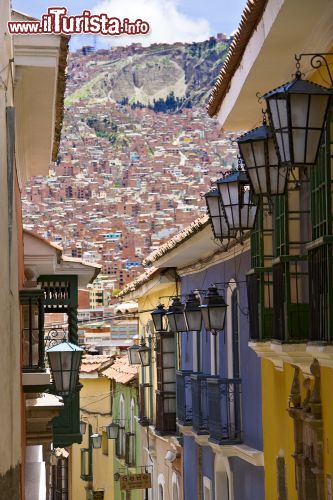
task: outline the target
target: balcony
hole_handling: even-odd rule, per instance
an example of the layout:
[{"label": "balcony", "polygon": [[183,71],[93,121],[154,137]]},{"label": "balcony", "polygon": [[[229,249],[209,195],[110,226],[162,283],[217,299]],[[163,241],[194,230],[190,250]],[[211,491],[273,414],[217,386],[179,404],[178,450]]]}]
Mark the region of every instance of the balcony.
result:
[{"label": "balcony", "polygon": [[273,301],[274,305],[273,314],[273,335],[274,339],[282,343],[299,343],[308,339],[309,315],[308,276],[308,265],[307,256],[299,255],[279,256],[273,263]]},{"label": "balcony", "polygon": [[152,388],[151,384],[144,383],[139,385],[139,421],[140,425],[144,426],[148,426],[151,422],[149,417],[148,414],[148,409],[149,393],[152,389]]},{"label": "balcony", "polygon": [[210,377],[207,381],[208,405],[208,430],[210,434],[209,441],[221,445],[229,445],[241,443],[241,379],[223,379]]},{"label": "balcony", "polygon": [[163,391],[156,390],[156,420],[155,424],[156,432],[161,435],[172,434],[176,432],[176,396],[175,392]]},{"label": "balcony", "polygon": [[176,409],[177,417],[177,422],[182,425],[187,426],[192,425],[192,398],[191,379],[192,371],[186,370],[181,371],[176,371],[176,391],[177,411]]},{"label": "balcony", "polygon": [[309,294],[311,298],[310,305],[310,325],[309,340],[315,342],[332,342],[333,336],[333,323],[330,312],[333,310],[333,296],[332,289],[333,285],[332,278],[332,249],[333,237],[323,237],[313,242],[308,245],[309,259]]},{"label": "balcony", "polygon": [[208,434],[208,403],[207,384],[207,380],[212,377],[200,373],[191,375],[192,399],[192,426],[195,433],[199,435],[203,435]]},{"label": "balcony", "polygon": [[250,330],[250,340],[257,341],[263,341],[271,339],[273,327],[273,277],[271,268],[254,268],[246,275]]}]

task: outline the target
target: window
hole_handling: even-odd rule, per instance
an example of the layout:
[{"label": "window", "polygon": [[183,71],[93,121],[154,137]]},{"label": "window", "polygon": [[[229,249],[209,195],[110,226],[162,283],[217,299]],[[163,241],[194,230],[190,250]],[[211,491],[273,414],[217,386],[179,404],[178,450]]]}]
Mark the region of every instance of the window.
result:
[{"label": "window", "polygon": [[125,431],[125,400],[123,394],[121,394],[119,400],[119,430],[118,437],[116,443],[116,454],[118,458],[123,458],[125,455],[125,438],[126,440]]},{"label": "window", "polygon": [[216,454],[215,457],[214,470],[215,468],[215,499],[224,500],[230,500],[233,498],[232,493],[232,475],[229,464],[228,458],[224,457],[220,454]]},{"label": "window", "polygon": [[203,500],[213,500],[212,495],[212,483],[210,479],[208,477],[204,476],[203,479]]},{"label": "window", "polygon": [[173,472],[172,477],[172,500],[178,500],[180,499],[179,490],[179,484],[177,476],[175,472]]},{"label": "window", "polygon": [[161,472],[158,477],[158,500],[164,500],[164,496],[165,480],[164,476]]}]

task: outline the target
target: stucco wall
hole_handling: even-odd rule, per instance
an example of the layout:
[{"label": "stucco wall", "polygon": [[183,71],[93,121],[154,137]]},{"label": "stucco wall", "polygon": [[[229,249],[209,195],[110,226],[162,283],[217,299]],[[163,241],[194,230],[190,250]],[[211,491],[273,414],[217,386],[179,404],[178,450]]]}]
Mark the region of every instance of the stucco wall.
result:
[{"label": "stucco wall", "polygon": [[[248,250],[233,258],[199,272],[182,277],[182,294],[186,294],[195,289],[204,290],[214,283],[225,283],[236,281],[239,295],[239,331],[240,353],[240,368],[242,384],[242,395],[243,439],[245,444],[259,450],[263,449],[262,437],[261,370],[260,361],[254,352],[248,347],[249,331],[249,322],[247,312],[247,295],[245,279],[245,274],[250,268],[250,254]],[[221,377],[228,377],[228,364],[227,353],[228,337],[230,333],[230,326],[227,319],[225,333],[219,333],[219,361],[220,368],[219,373]],[[210,333],[205,333],[204,328],[201,336],[202,354],[202,371],[208,374],[211,373],[210,358]],[[182,367],[186,369],[192,369],[192,334],[183,334],[183,351],[182,355],[185,362]],[[226,301],[228,296],[228,285],[226,285],[225,292]],[[220,284],[219,288],[225,287]]]},{"label": "stucco wall", "polygon": [[[11,248],[9,248],[9,224],[8,207],[9,199],[7,187],[7,167],[6,106],[13,106],[10,79],[7,91],[1,85],[0,92],[0,218],[1,249],[0,272],[1,279],[0,296],[0,315],[1,319],[0,332],[0,389],[1,399],[0,422],[1,431],[0,436],[0,499],[13,500],[19,498],[20,482],[20,476],[22,424],[21,415],[20,364],[20,334],[18,294],[19,277],[18,270],[18,247],[16,210],[20,208],[18,199],[15,210],[15,195],[14,200],[12,222],[13,227]],[[0,0],[0,68],[6,68],[1,75],[6,82],[9,69],[8,62],[12,56],[11,49],[11,40],[7,32],[7,22],[9,18],[10,4],[9,0]]]}]

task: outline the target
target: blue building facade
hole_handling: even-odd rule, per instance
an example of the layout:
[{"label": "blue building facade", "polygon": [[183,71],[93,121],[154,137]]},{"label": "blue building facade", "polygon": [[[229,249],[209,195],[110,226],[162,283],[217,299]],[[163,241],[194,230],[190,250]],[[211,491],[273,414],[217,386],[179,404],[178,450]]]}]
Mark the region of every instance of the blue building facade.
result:
[{"label": "blue building facade", "polygon": [[246,283],[246,274],[250,267],[250,256],[249,245],[237,245],[228,252],[221,252],[219,261],[212,264],[191,267],[186,271],[181,271],[181,287],[183,298],[196,289],[202,294],[214,283],[223,295],[228,306],[224,331],[217,333],[216,342],[212,333],[205,331],[204,326],[200,333],[192,332],[179,334],[181,346],[179,368],[177,375],[177,419],[179,430],[184,436],[184,500],[200,499],[205,500],[264,500],[264,480],[261,399],[261,381],[260,360],[248,346],[249,326]]}]

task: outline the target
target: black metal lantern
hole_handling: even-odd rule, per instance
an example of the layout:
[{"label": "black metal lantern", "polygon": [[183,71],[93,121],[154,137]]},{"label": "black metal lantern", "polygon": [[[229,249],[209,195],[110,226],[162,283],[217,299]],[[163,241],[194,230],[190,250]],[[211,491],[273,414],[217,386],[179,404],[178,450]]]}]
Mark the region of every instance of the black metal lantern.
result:
[{"label": "black metal lantern", "polygon": [[286,188],[288,175],[288,167],[285,165],[280,165],[271,129],[264,121],[263,125],[246,133],[237,139],[238,146],[247,171],[251,187],[255,195],[266,196],[272,196],[284,194]]},{"label": "black metal lantern", "polygon": [[143,367],[150,366],[151,362],[151,348],[148,346],[146,344],[144,339],[142,339],[138,352],[140,359],[141,364]]},{"label": "black metal lantern", "polygon": [[119,430],[119,424],[112,422],[106,427],[107,437],[108,439],[112,439],[114,440],[118,438]]},{"label": "black metal lantern", "polygon": [[231,230],[245,230],[254,228],[257,209],[251,198],[249,180],[246,172],[239,170],[230,172],[232,173],[217,181],[217,185],[220,193],[222,203],[228,225]]},{"label": "black metal lantern", "polygon": [[151,314],[154,325],[155,331],[167,331],[167,324],[165,320],[165,317],[166,311],[163,304],[159,304],[157,307]]},{"label": "black metal lantern", "polygon": [[186,331],[197,331],[197,332],[201,331],[202,323],[202,314],[200,306],[200,301],[199,297],[192,292],[189,295],[185,303],[184,309],[184,313],[186,324]]},{"label": "black metal lantern", "polygon": [[205,328],[208,331],[216,332],[224,329],[226,310],[228,306],[225,302],[224,298],[219,294],[216,286],[210,286],[208,290],[205,302],[205,304],[201,305],[200,308],[202,312],[202,315]]},{"label": "black metal lantern", "polygon": [[168,320],[169,330],[172,332],[182,332],[187,330],[184,313],[184,304],[182,304],[179,297],[174,297],[172,303],[168,309],[166,316]]},{"label": "black metal lantern", "polygon": [[141,363],[140,358],[138,351],[140,347],[139,345],[135,344],[134,344],[127,349],[128,356],[128,360],[130,365],[140,364]]},{"label": "black metal lantern", "polygon": [[208,211],[213,231],[215,238],[223,240],[229,238],[236,236],[237,231],[230,231],[225,216],[221,202],[219,191],[215,188],[205,194],[205,198]]},{"label": "black metal lantern", "polygon": [[78,382],[80,365],[83,352],[83,349],[71,343],[64,341],[52,347],[46,351],[48,356],[49,364],[57,394],[63,396],[67,396],[74,391]]},{"label": "black metal lantern", "polygon": [[82,420],[80,420],[80,434],[83,435],[86,433],[87,424],[88,423]]},{"label": "black metal lantern", "polygon": [[92,441],[92,447],[96,449],[101,448],[102,444],[102,435],[98,433],[96,433],[90,436]]},{"label": "black metal lantern", "polygon": [[328,110],[330,97],[333,89],[329,89],[301,78],[301,73],[297,71],[295,79],[265,94],[264,97],[266,101],[272,129],[274,135],[280,158],[282,165],[295,166],[311,165],[316,163],[322,134]]}]

